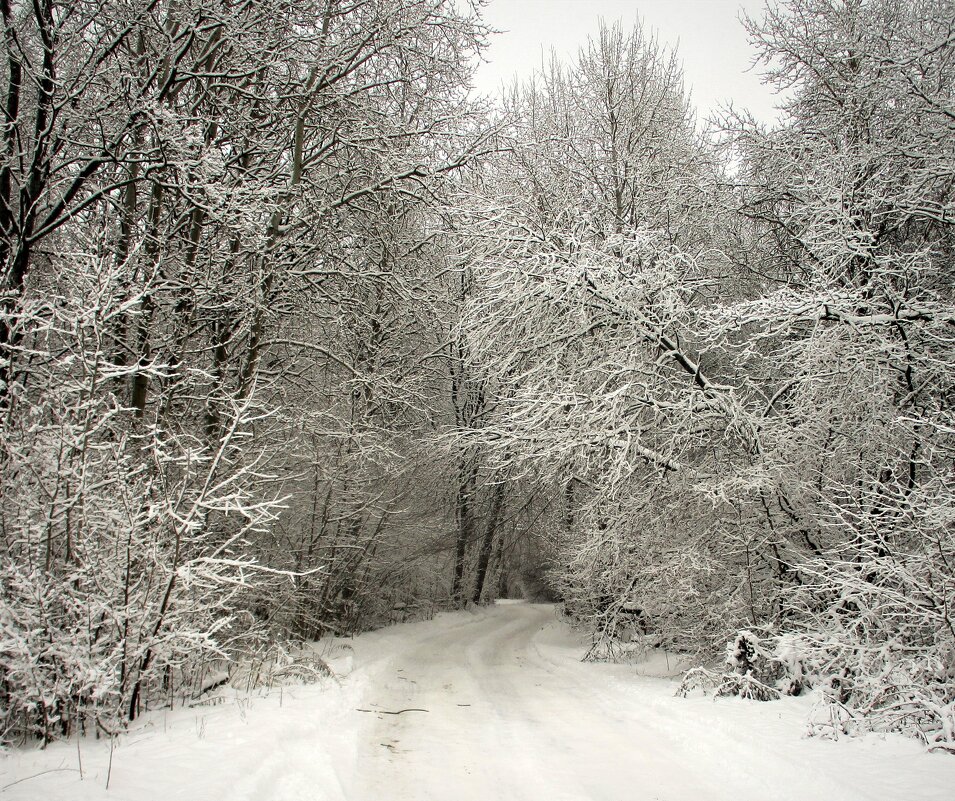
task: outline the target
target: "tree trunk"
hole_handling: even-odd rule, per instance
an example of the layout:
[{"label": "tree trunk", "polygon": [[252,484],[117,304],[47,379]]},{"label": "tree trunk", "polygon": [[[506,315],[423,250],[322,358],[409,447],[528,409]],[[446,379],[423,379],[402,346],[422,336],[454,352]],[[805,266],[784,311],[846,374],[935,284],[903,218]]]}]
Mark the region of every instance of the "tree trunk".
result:
[{"label": "tree trunk", "polygon": [[479,554],[474,592],[472,599],[475,604],[480,603],[485,583],[498,521],[505,500],[507,483],[500,479],[494,488]]},{"label": "tree trunk", "polygon": [[457,503],[458,530],[455,551],[454,570],[451,594],[455,604],[460,607],[464,602],[463,582],[465,557],[468,543],[472,541],[474,537],[476,523],[473,512],[473,506],[476,487],[476,475],[477,471],[476,462],[469,464],[465,459],[461,464],[460,480]]}]

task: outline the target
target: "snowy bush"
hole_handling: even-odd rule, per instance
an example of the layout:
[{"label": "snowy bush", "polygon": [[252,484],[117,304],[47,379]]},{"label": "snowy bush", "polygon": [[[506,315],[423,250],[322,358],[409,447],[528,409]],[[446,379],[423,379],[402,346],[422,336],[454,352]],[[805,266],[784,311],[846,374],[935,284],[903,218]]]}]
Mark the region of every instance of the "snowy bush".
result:
[{"label": "snowy bush", "polygon": [[832,709],[816,729],[901,731],[923,739],[931,748],[955,749],[955,688],[953,610],[955,606],[955,545],[951,502],[942,495],[925,491],[908,514],[896,520],[896,543],[889,551],[874,543],[803,565],[804,584],[792,592],[791,602],[798,615],[786,640],[798,649],[807,681],[822,693],[823,702]]},{"label": "snowy bush", "polygon": [[[189,416],[167,424],[137,425],[130,411],[121,406],[114,391],[118,378],[129,377],[131,369],[110,364],[106,344],[111,326],[126,307],[125,299],[110,296],[118,276],[110,261],[89,255],[77,257],[79,267],[46,288],[58,298],[56,305],[41,303],[32,312],[38,322],[28,341],[35,360],[30,380],[16,386],[16,415],[9,416],[0,433],[0,468],[4,490],[0,505],[2,564],[0,568],[0,731],[5,736],[35,736],[47,741],[79,730],[114,731],[150,704],[190,694],[205,663],[245,651],[255,639],[254,625],[238,614],[256,577],[255,561],[238,554],[243,537],[273,518],[275,503],[259,493],[267,484],[257,471],[258,457],[251,450],[241,456],[236,446],[262,412],[251,399],[224,415],[222,436],[212,448],[194,433]],[[202,381],[201,375],[190,372],[185,381]],[[33,383],[56,391],[33,391]]]},{"label": "snowy bush", "polygon": [[684,695],[695,689],[713,692],[717,696],[733,696],[762,701],[776,700],[782,695],[797,695],[803,689],[801,665],[788,642],[784,644],[772,636],[760,636],[749,630],[742,630],[727,644],[725,662],[729,669],[724,671],[715,671],[700,667],[691,669],[685,674],[677,694]]}]

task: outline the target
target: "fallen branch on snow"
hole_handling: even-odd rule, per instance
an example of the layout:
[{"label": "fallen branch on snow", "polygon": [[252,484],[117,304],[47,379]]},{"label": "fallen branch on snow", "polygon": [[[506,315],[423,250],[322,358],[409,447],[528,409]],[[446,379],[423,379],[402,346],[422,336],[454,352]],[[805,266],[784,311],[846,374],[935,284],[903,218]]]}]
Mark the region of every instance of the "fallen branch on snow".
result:
[{"label": "fallen branch on snow", "polygon": [[395,711],[371,709],[357,708],[356,711],[363,712],[373,712],[381,714],[398,715],[408,712],[430,712],[426,709],[416,708],[408,708]]}]

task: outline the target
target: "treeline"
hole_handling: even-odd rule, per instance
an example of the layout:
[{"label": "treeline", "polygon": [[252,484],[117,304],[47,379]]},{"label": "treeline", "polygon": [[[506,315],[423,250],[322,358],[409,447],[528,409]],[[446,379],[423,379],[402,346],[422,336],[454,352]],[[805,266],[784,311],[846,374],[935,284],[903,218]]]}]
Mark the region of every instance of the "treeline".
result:
[{"label": "treeline", "polygon": [[831,702],[828,726],[906,730],[941,748],[955,743],[955,261],[955,8],[949,0],[786,0],[749,24],[769,77],[780,89],[780,122],[770,127],[734,110],[697,121],[676,56],[642,28],[605,27],[573,58],[511,87],[496,107],[474,98],[468,82],[488,33],[477,8],[441,0],[187,2],[39,2],[2,4],[6,41],[0,169],[0,482],[0,738],[53,738],[81,731],[112,732],[147,708],[199,694],[231,666],[293,659],[294,642],[513,592],[554,597],[594,632],[594,657],[614,653],[624,622],[650,642],[710,659],[730,646],[733,666],[707,678],[724,690],[762,696],[814,686]]},{"label": "treeline", "polygon": [[723,111],[698,137],[677,62],[647,31],[604,28],[570,64],[555,64],[505,97],[514,149],[496,164],[497,214],[487,218],[487,237],[501,243],[475,270],[477,289],[465,319],[477,368],[487,377],[489,414],[477,436],[501,464],[538,477],[551,502],[543,529],[550,544],[551,578],[569,613],[594,631],[593,657],[611,654],[630,638],[729,662],[725,671],[698,670],[688,678],[720,692],[769,697],[814,686],[825,702],[821,730],[903,730],[938,748],[955,749],[955,217],[955,6],[950,2],[789,0],[747,24],[769,79],[781,91],[779,124],[768,126],[739,111]]},{"label": "treeline", "polygon": [[453,525],[443,457],[426,446],[436,429],[453,422],[448,345],[457,295],[441,212],[448,176],[486,149],[486,123],[467,100],[466,81],[485,29],[467,5],[432,1],[37,0],[2,4],[5,39],[0,225],[4,285],[0,299],[0,572],[0,738],[62,736],[77,731],[113,731],[148,707],[199,693],[234,659],[281,660],[291,641],[383,622],[394,608],[446,597],[444,557],[432,541]]}]

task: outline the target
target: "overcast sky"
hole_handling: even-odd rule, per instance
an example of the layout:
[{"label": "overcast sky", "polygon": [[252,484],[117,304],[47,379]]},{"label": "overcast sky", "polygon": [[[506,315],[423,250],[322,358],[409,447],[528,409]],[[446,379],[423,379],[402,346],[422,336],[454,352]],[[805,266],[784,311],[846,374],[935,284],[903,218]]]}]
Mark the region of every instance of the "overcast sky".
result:
[{"label": "overcast sky", "polygon": [[574,54],[587,37],[597,32],[600,18],[612,22],[620,19],[628,28],[639,15],[650,28],[656,29],[663,44],[676,46],[684,65],[686,82],[702,116],[725,100],[732,100],[737,106],[749,108],[757,118],[768,122],[775,118],[772,94],[761,82],[756,70],[748,71],[754,55],[739,17],[742,9],[757,17],[763,5],[763,0],[491,0],[484,17],[491,26],[505,32],[493,38],[486,56],[490,63],[481,65],[476,76],[476,85],[480,92],[496,93],[502,82],[509,83],[515,74],[525,77],[541,64],[541,55],[554,47],[561,56]]}]

